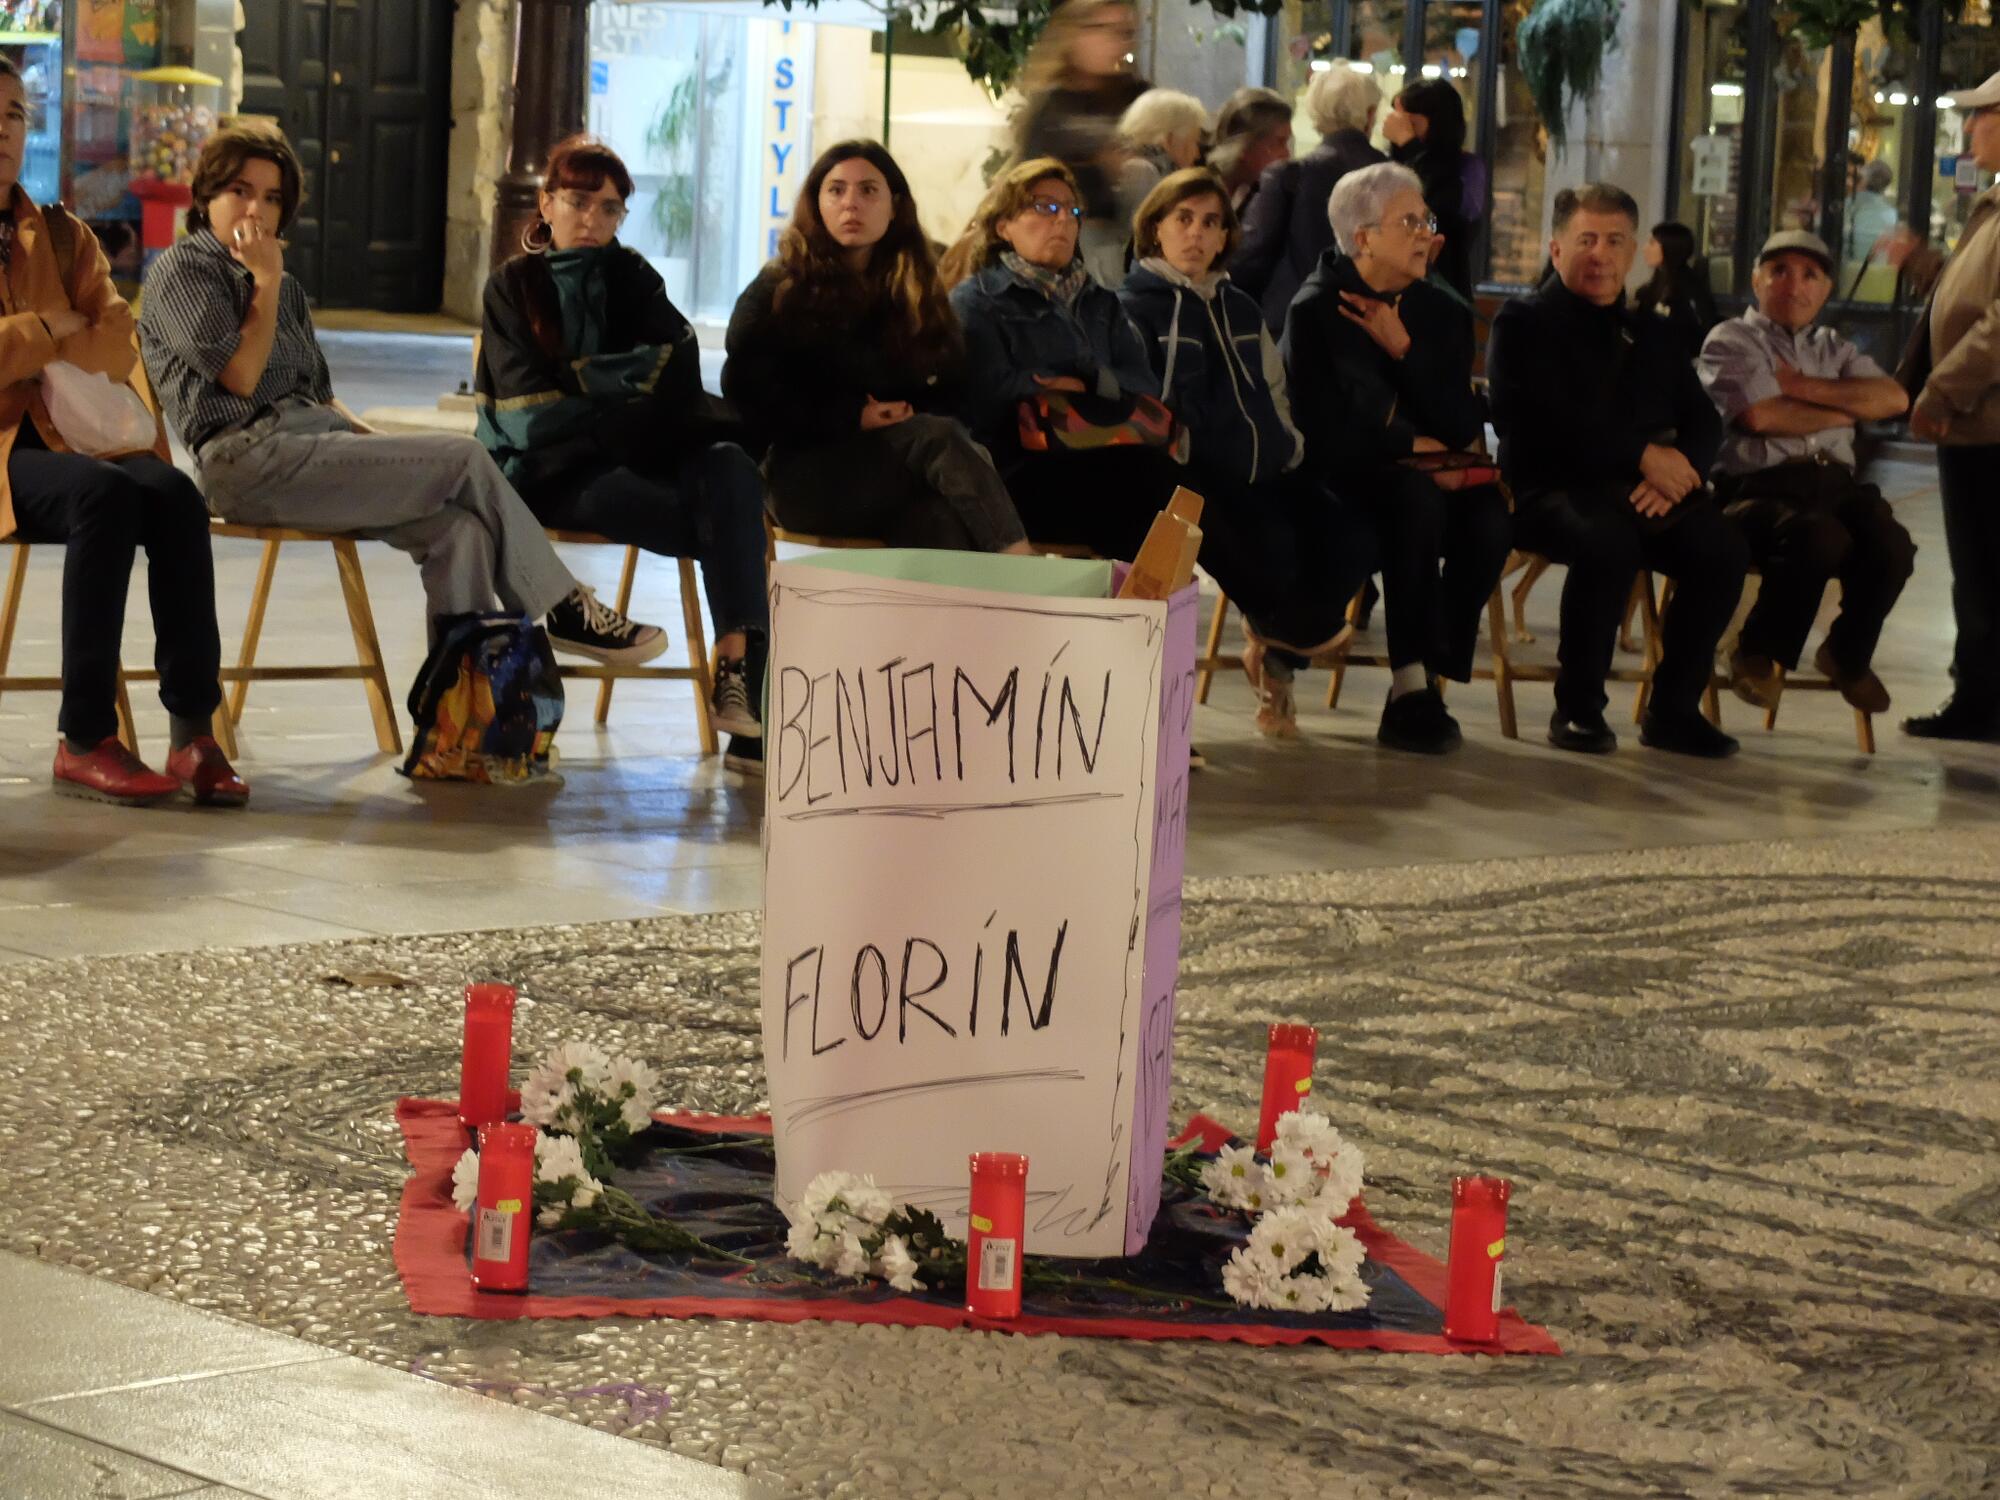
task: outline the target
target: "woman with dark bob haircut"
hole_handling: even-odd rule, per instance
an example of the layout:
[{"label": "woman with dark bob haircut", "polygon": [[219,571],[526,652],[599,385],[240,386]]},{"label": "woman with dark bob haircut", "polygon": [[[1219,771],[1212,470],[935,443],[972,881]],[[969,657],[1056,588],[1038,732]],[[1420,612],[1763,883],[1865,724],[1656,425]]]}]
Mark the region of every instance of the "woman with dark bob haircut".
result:
[{"label": "woman with dark bob haircut", "polygon": [[774,258],[739,297],[727,331],[723,391],[771,447],[766,466],[775,516],[785,528],[833,536],[879,538],[894,545],[1000,552],[1027,552],[1023,526],[990,459],[955,416],[965,375],[965,348],[904,174],[883,146],[857,139],[833,145],[812,165]]},{"label": "woman with dark bob haircut", "polygon": [[[715,724],[743,740],[757,740],[768,623],[762,479],[723,407],[703,392],[696,333],[645,256],[617,240],[634,184],[624,162],[599,140],[580,135],[557,144],[547,160],[537,219],[523,237],[523,253],[504,263],[487,282],[475,390],[479,438],[544,526],[595,533],[663,555],[697,558],[716,635],[712,713]],[[735,743],[727,760],[745,771],[752,747]]]},{"label": "woman with dark bob haircut", "polygon": [[163,407],[198,464],[210,509],[232,522],[346,533],[386,541],[420,562],[430,619],[491,610],[496,598],[508,611],[544,619],[555,648],[607,662],[641,662],[659,654],[667,642],[658,627],[637,625],[600,603],[563,566],[534,516],[475,439],[441,434],[381,435],[365,432],[335,400],[302,286],[285,271],[282,233],[298,209],[301,176],[295,153],[275,129],[221,131],[205,146],[194,175],[190,233],[161,256],[148,273],[140,330],[144,360]]}]

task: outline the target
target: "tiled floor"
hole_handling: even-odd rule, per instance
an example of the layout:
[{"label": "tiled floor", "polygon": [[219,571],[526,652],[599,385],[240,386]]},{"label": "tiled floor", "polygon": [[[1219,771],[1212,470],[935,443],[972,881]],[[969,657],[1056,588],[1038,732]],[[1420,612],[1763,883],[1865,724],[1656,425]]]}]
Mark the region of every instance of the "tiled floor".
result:
[{"label": "tiled floor", "polygon": [[[259,685],[241,726],[253,807],[240,813],[111,809],[49,795],[54,698],[17,693],[0,700],[0,961],[751,908],[760,901],[760,788],[699,757],[685,685],[621,685],[608,729],[591,725],[591,694],[576,694],[560,741],[566,785],[524,793],[411,786],[377,752],[358,686]],[[1883,719],[1878,756],[1856,754],[1850,713],[1830,694],[1794,694],[1770,736],[1733,700],[1724,715],[1746,744],[1737,760],[1713,766],[1642,751],[1630,731],[1612,758],[1566,758],[1541,743],[1549,689],[1521,687],[1521,741],[1500,738],[1491,685],[1475,683],[1451,694],[1468,736],[1462,752],[1438,761],[1383,752],[1371,740],[1384,676],[1357,669],[1338,714],[1317,706],[1324,678],[1305,679],[1304,739],[1277,745],[1255,737],[1243,678],[1220,679],[1195,731],[1211,765],[1193,784],[1189,873],[1254,874],[1841,834],[1991,821],[2000,807],[2000,750],[1912,743]],[[525,1494],[532,1477],[509,1458],[515,1489],[484,1489],[471,1462],[432,1469],[392,1431],[420,1410],[472,1432],[554,1476],[572,1444],[591,1444],[592,1493],[623,1494],[618,1445],[552,1422],[527,1439],[504,1423],[543,1420],[32,1264],[1,1257],[0,1496],[51,1496]],[[1902,714],[1942,700],[1950,639],[1948,576],[1931,474],[1905,463],[1879,474],[1921,547],[1916,574],[1878,660]],[[354,333],[329,336],[339,390],[351,406],[427,404],[464,376],[465,340]],[[286,551],[261,656],[271,662],[342,651],[347,637],[330,555],[304,544]],[[394,685],[409,683],[422,655],[416,569],[386,547],[361,548]],[[24,672],[56,671],[60,551],[35,553],[13,666]],[[234,652],[257,558],[253,543],[216,544],[225,652]],[[341,1481],[239,1439],[274,1422],[287,1424],[305,1453],[347,1453]],[[634,613],[679,628],[673,565],[647,559]],[[666,1482],[629,1455],[631,1493],[736,1494],[695,1473]],[[621,557],[612,549],[567,549],[574,571],[609,595]],[[1551,652],[1560,574],[1535,593],[1529,617]],[[126,660],[151,655],[143,586],[135,581]],[[166,727],[156,702],[136,702],[144,750],[158,756]],[[344,1439],[321,1415],[337,1400],[361,1435]]]}]

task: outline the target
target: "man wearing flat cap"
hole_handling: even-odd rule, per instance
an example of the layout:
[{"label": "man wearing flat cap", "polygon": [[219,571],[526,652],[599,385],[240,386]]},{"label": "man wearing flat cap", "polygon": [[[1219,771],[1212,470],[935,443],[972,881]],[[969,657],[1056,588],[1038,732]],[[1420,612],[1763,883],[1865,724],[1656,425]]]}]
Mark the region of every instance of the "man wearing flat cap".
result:
[{"label": "man wearing flat cap", "polygon": [[1841,582],[1840,611],[1813,659],[1815,668],[1833,681],[1850,704],[1871,714],[1886,711],[1890,697],[1871,665],[1883,624],[1911,574],[1916,547],[1877,487],[1857,476],[1854,439],[1859,422],[1889,420],[1904,413],[1909,399],[1901,386],[1849,340],[1816,320],[1833,289],[1834,260],[1826,244],[1808,230],[1772,234],[1760,251],[1752,282],[1756,305],[1708,333],[1697,370],[1727,429],[1711,478],[1718,499],[1747,539],[1762,582],[1731,659],[1731,685],[1737,696],[1759,707],[1774,707],[1786,672],[1797,667],[1829,579]]}]

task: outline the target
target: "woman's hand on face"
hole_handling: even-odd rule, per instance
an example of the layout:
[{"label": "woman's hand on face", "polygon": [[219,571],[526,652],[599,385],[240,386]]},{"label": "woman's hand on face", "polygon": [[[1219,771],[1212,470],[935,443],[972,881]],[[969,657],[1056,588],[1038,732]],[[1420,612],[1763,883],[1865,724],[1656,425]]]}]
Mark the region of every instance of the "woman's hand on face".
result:
[{"label": "woman's hand on face", "polygon": [[1412,340],[1394,305],[1386,301],[1341,291],[1339,311],[1344,318],[1362,328],[1374,342],[1394,359],[1400,360],[1409,352]]},{"label": "woman's hand on face", "polygon": [[1073,376],[1047,376],[1039,374],[1033,377],[1037,383],[1045,389],[1056,390],[1080,394],[1085,393],[1087,388],[1081,379]]},{"label": "woman's hand on face", "polygon": [[1403,110],[1392,106],[1382,125],[1383,138],[1392,146],[1402,146],[1416,138],[1416,129],[1411,116]]},{"label": "woman's hand on face", "polygon": [[231,233],[231,255],[247,268],[260,285],[276,283],[283,277],[283,243],[274,235],[268,234],[255,218],[246,218],[235,225]]},{"label": "woman's hand on face", "polygon": [[59,344],[73,335],[83,332],[91,326],[88,318],[70,307],[41,315],[52,340]]},{"label": "woman's hand on face", "polygon": [[909,402],[879,402],[871,396],[866,399],[860,415],[860,426],[863,431],[872,431],[899,424],[909,419],[914,414]]}]

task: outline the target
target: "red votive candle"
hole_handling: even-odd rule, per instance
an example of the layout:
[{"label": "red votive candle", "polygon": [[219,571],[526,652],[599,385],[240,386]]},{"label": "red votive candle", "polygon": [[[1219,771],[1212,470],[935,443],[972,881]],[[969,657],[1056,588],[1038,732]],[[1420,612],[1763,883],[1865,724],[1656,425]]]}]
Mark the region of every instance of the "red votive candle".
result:
[{"label": "red votive candle", "polygon": [[477,1290],[518,1293],[527,1291],[529,1250],[533,1217],[534,1160],[538,1130],[533,1125],[499,1123],[487,1125],[479,1133],[479,1167],[477,1201],[472,1216],[473,1252],[471,1279]]},{"label": "red votive candle", "polygon": [[969,1217],[966,1307],[972,1314],[997,1319],[1017,1318],[1021,1310],[1026,1180],[1029,1162],[1026,1156],[1007,1153],[975,1153],[970,1156],[971,1190]]},{"label": "red votive candle", "polygon": [[1505,1251],[1506,1218],[1512,1183],[1500,1178],[1459,1176],[1452,1180],[1453,1210],[1448,1259],[1448,1285],[1444,1332],[1447,1338],[1472,1343],[1493,1343],[1497,1337],[1498,1316],[1502,1303],[1501,1260]]},{"label": "red votive candle", "polygon": [[1279,1117],[1296,1109],[1305,1101],[1312,1087],[1312,1071],[1317,1039],[1317,1029],[1309,1025],[1281,1023],[1270,1025],[1259,1122],[1255,1147],[1258,1152],[1267,1152],[1274,1141]]},{"label": "red votive candle", "polygon": [[512,986],[490,982],[467,985],[458,1116],[464,1128],[475,1131],[483,1125],[504,1120],[507,1114],[513,1017],[516,993]]}]

